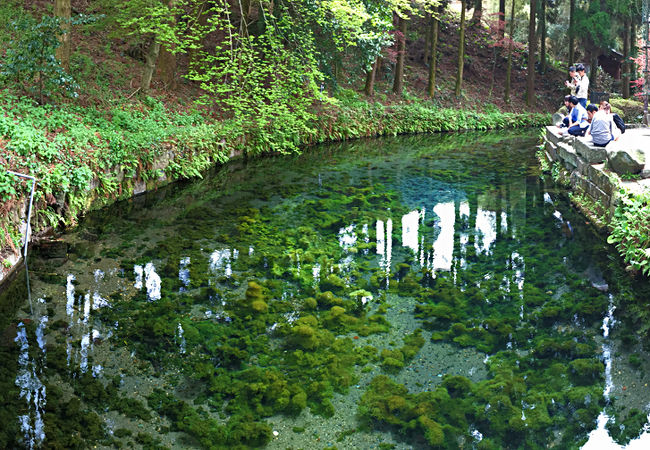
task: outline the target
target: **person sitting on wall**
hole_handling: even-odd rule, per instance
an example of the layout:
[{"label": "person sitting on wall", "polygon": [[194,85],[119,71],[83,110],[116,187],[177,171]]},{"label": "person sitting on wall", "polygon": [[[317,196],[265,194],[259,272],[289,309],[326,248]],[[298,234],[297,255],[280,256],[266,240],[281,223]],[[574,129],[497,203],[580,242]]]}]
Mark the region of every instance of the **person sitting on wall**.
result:
[{"label": "person sitting on wall", "polygon": [[589,104],[587,107],[587,112],[591,119],[591,123],[587,130],[585,135],[587,136],[591,135],[595,146],[604,147],[610,142],[615,139],[614,134],[617,129],[614,124],[611,112],[611,107],[607,101],[602,101],[599,108],[594,104]]},{"label": "person sitting on wall", "polygon": [[558,127],[563,128],[568,128],[570,120],[570,116],[573,106],[570,102],[571,95],[566,95],[564,98],[564,108],[559,109],[562,111],[562,109],[566,108],[566,115],[562,118],[562,122],[558,125]]},{"label": "person sitting on wall", "polygon": [[[567,133],[574,136],[584,136],[586,130],[589,125],[589,118],[586,109],[580,105],[579,100],[575,96],[571,96],[569,101],[572,106],[571,112],[569,115],[569,121]],[[565,130],[560,130],[558,134],[564,134]]]},{"label": "person sitting on wall", "polygon": [[578,72],[578,76],[579,80],[576,89],[576,93],[575,95],[579,100],[583,108],[586,108],[588,95],[589,83],[589,78],[585,72],[585,66],[582,64],[577,64],[576,68]]}]

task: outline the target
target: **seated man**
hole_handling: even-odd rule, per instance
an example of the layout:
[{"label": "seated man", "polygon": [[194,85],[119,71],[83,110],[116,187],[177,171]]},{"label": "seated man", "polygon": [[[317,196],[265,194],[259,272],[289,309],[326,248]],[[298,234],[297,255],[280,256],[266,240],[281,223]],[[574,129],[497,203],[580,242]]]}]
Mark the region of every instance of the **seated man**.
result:
[{"label": "seated man", "polygon": [[598,109],[595,104],[589,104],[587,107],[587,111],[588,115],[591,119],[591,123],[586,131],[586,136],[591,135],[595,146],[601,147],[605,147],[610,141],[614,140],[614,130],[615,126],[613,121],[613,117],[611,113],[611,108],[608,102],[603,101]]},{"label": "seated man", "polygon": [[[569,101],[572,106],[571,112],[569,115],[568,134],[575,136],[584,136],[586,130],[589,125],[589,118],[585,109],[580,103],[578,99],[574,96],[571,96]],[[564,130],[560,130],[560,134],[564,134]]]}]

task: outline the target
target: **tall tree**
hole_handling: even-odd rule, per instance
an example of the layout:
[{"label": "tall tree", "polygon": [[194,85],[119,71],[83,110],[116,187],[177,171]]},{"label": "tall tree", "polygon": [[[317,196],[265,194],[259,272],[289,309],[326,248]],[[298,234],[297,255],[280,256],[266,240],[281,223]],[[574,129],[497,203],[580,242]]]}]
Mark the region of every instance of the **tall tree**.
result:
[{"label": "tall tree", "polygon": [[374,95],[374,86],[377,72],[380,60],[379,56],[372,65],[370,70],[367,70],[366,75],[366,79],[364,88],[364,92],[366,96],[371,97]]},{"label": "tall tree", "polygon": [[482,19],[483,11],[483,0],[473,0],[473,8],[474,8],[472,17],[471,22],[471,26],[475,27],[479,26]]},{"label": "tall tree", "polygon": [[575,57],[574,53],[575,49],[575,14],[576,0],[570,0],[569,15],[569,25],[568,36],[569,40],[568,47],[568,61],[571,66],[575,63]]},{"label": "tall tree", "polygon": [[503,38],[505,34],[505,24],[506,4],[506,0],[499,0],[498,18],[499,22],[498,31],[498,40],[503,39]]},{"label": "tall tree", "polygon": [[504,100],[506,103],[510,103],[511,80],[512,64],[512,58],[514,42],[513,38],[514,32],[515,1],[516,0],[512,0],[510,16],[509,25],[509,32],[508,51],[507,64],[505,85]]},{"label": "tall tree", "polygon": [[430,58],[429,68],[428,85],[427,92],[429,97],[433,98],[435,93],[436,85],[437,57],[437,48],[439,36],[439,17],[445,7],[442,3],[438,8],[438,12],[430,16],[432,32],[430,53],[431,57]]},{"label": "tall tree", "polygon": [[71,50],[70,39],[70,29],[71,7],[71,0],[55,0],[54,9],[54,15],[61,19],[60,25],[62,32],[59,36],[57,36],[61,44],[56,50],[56,56],[65,70],[69,71],[69,66]]},{"label": "tall tree", "polygon": [[395,13],[398,31],[397,36],[397,58],[394,77],[393,88],[393,93],[397,95],[401,95],[403,90],[403,85],[404,67],[406,52],[406,42],[407,20],[397,13]]},{"label": "tall tree", "polygon": [[[177,46],[175,42],[171,42],[168,47],[161,47],[158,59],[158,65],[160,72],[160,76],[165,85],[172,90],[176,88],[176,82],[177,60],[175,50]],[[176,0],[169,0],[168,4],[170,11],[174,11],[176,4]],[[176,23],[176,18],[175,16],[171,18],[171,26],[175,27]]]},{"label": "tall tree", "polygon": [[535,71],[536,41],[535,37],[536,21],[536,0],[530,0],[530,11],[529,26],[528,41],[529,45],[527,75],[527,94],[526,103],[529,107],[533,107],[535,104]]},{"label": "tall tree", "polygon": [[546,0],[540,0],[539,23],[539,71],[542,73],[546,72]]},{"label": "tall tree", "polygon": [[457,72],[455,88],[455,96],[458,98],[461,94],[464,63],[465,47],[465,18],[466,0],[461,0],[461,15],[459,33],[459,40],[458,57]]},{"label": "tall tree", "polygon": [[160,40],[155,35],[150,43],[147,51],[145,54],[145,64],[141,80],[141,89],[143,93],[147,93],[150,89],[152,78],[156,68],[161,46]]}]

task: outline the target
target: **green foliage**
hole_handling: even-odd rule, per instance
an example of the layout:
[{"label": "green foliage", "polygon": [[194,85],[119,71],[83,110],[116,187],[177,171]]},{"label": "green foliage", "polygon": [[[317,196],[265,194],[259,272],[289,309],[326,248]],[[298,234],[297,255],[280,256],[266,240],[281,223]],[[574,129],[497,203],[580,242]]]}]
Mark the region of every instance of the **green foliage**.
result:
[{"label": "green foliage", "polygon": [[622,192],[621,201],[610,223],[611,232],[607,240],[609,244],[614,244],[626,263],[633,269],[641,272],[646,275],[650,274],[650,194],[647,192],[635,195]]},{"label": "green foliage", "polygon": [[[73,97],[78,97],[78,86],[73,77],[66,73],[55,56],[55,52],[60,43],[56,36],[63,34],[62,19],[44,15],[39,23],[30,14],[24,14],[10,24],[13,30],[13,38],[0,65],[0,82],[35,98],[42,104],[45,98],[61,94]],[[86,23],[92,19],[81,16],[70,20],[70,24],[75,25]]]},{"label": "green foliage", "polygon": [[5,164],[0,164],[0,198],[3,202],[7,201],[16,195],[16,187],[17,181],[16,177],[6,172]]},{"label": "green foliage", "polygon": [[612,98],[611,97],[610,102],[611,106],[621,111],[619,114],[626,122],[631,123],[640,122],[643,116],[643,102],[634,99]]}]

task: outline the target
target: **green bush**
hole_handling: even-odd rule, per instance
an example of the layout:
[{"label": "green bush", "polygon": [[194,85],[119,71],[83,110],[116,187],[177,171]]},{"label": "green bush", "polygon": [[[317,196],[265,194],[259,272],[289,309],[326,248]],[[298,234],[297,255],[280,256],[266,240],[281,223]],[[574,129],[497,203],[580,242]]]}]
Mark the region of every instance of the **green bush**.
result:
[{"label": "green bush", "polygon": [[643,103],[634,99],[612,98],[609,102],[614,110],[619,113],[626,123],[640,123],[643,115]]},{"label": "green bush", "polygon": [[617,208],[611,223],[612,230],[608,238],[608,243],[614,244],[626,263],[632,268],[640,271],[647,276],[650,272],[650,191],[641,194],[622,197],[622,202]]},{"label": "green bush", "polygon": [[77,84],[71,76],[67,74],[55,56],[56,48],[61,44],[56,37],[62,33],[62,20],[56,17],[44,16],[39,23],[30,14],[25,14],[10,23],[13,33],[13,38],[9,42],[5,57],[0,66],[0,81],[44,103],[44,98],[60,93],[75,97],[77,96]]}]

